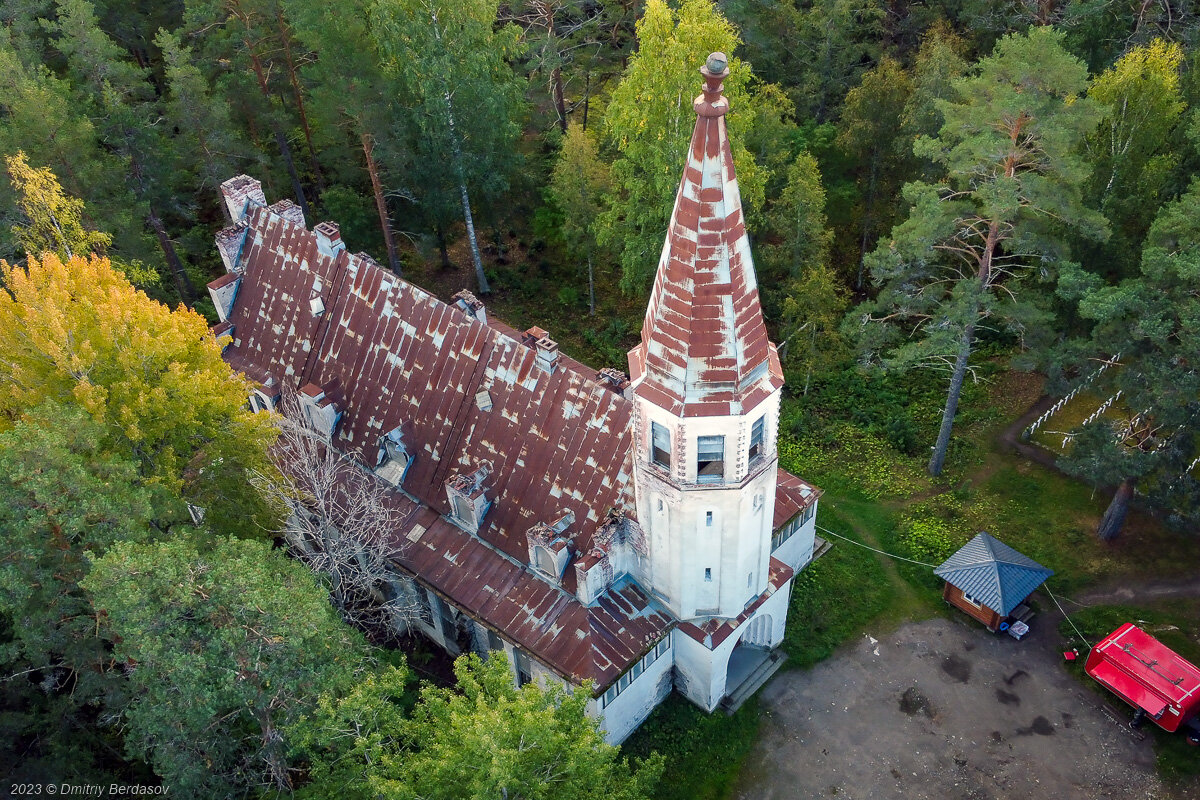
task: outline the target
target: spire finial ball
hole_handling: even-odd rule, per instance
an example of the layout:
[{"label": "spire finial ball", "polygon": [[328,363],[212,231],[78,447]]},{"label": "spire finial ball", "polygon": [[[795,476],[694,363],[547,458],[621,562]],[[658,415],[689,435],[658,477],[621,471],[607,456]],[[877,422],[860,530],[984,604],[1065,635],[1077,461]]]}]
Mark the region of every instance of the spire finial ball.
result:
[{"label": "spire finial ball", "polygon": [[708,72],[714,75],[720,75],[727,70],[728,62],[727,58],[723,52],[715,52],[710,54],[706,62],[705,66]]}]

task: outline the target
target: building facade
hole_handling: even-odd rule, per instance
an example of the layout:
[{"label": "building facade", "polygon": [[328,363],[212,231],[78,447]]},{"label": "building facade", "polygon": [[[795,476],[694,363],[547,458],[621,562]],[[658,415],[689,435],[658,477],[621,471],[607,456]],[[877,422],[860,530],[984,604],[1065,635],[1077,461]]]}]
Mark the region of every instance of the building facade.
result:
[{"label": "building facade", "polygon": [[622,741],[673,688],[706,711],[737,701],[770,674],[784,629],[793,576],[813,558],[818,490],[779,468],[776,447],[783,375],[763,321],[725,124],[725,57],[714,53],[703,68],[704,90],[694,103],[697,121],[638,346],[629,355],[630,373],[590,369],[560,353],[549,333],[537,327],[519,332],[488,316],[485,305],[467,291],[444,303],[385,270],[364,253],[349,254],[334,222],[308,226],[297,206],[285,200],[268,206],[259,182],[241,175],[221,185],[232,225],[218,233],[217,246],[228,273],[208,286],[221,321],[214,329],[227,361],[256,385],[248,401],[252,409],[275,410],[284,392],[295,392],[308,426],[396,489],[388,494],[398,517],[396,571],[412,577],[421,614],[413,625],[451,653],[505,651],[518,683],[546,680],[593,687],[591,706],[611,741]]}]

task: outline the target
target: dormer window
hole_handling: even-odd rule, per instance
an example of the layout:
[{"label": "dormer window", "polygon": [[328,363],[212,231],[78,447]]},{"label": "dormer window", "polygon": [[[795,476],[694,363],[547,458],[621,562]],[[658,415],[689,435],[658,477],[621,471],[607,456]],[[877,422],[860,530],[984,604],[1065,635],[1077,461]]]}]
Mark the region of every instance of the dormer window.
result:
[{"label": "dormer window", "polygon": [[697,459],[697,482],[709,484],[724,482],[724,436],[699,436],[698,440]]},{"label": "dormer window", "polygon": [[750,444],[748,456],[751,462],[762,455],[764,450],[765,416],[755,421],[752,426]]},{"label": "dormer window", "polygon": [[487,500],[484,482],[492,470],[485,465],[470,473],[456,475],[445,483],[452,519],[462,527],[472,533],[477,533],[491,503]]},{"label": "dormer window", "polygon": [[669,470],[671,465],[670,452],[670,435],[668,429],[664,426],[652,421],[651,426],[651,460],[657,466]]},{"label": "dormer window", "polygon": [[536,561],[535,565],[538,570],[549,576],[556,578],[558,577],[557,568],[554,557],[545,547],[535,546]]},{"label": "dormer window", "polygon": [[553,523],[549,524],[538,523],[527,530],[527,540],[530,565],[542,575],[557,585],[561,580],[572,554],[572,549],[569,541]]},{"label": "dormer window", "polygon": [[404,477],[413,459],[410,456],[404,444],[400,428],[396,428],[381,437],[376,474],[383,479],[394,486],[399,486],[403,483]]},{"label": "dormer window", "polygon": [[298,396],[305,423],[326,442],[331,442],[341,417],[341,412],[327,395],[322,387],[309,383],[301,388]]}]

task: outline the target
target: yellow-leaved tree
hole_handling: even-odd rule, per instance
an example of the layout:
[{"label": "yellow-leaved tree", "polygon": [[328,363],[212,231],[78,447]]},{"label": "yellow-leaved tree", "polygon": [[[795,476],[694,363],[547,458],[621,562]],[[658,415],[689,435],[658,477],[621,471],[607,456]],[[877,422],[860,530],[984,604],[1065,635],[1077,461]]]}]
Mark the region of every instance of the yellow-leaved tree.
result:
[{"label": "yellow-leaved tree", "polygon": [[87,229],[83,223],[83,201],[66,195],[53,172],[48,167],[36,168],[30,165],[24,152],[18,151],[15,155],[5,156],[5,164],[17,197],[17,204],[25,219],[11,228],[18,245],[29,255],[37,256],[44,252],[56,253],[63,258],[94,253],[102,255],[111,243],[111,236],[102,232]]},{"label": "yellow-leaved tree", "polygon": [[277,432],[269,415],[252,413],[245,407],[251,386],[222,361],[219,347],[202,317],[182,307],[173,310],[138,291],[104,257],[73,257],[65,261],[49,251],[19,267],[0,260],[4,291],[0,291],[0,428],[5,430],[46,400],[79,407],[104,427],[103,449],[135,460],[143,476],[207,511],[205,522],[216,531],[250,537],[275,528],[277,509],[260,497],[247,478],[253,472],[271,469],[267,451]]}]

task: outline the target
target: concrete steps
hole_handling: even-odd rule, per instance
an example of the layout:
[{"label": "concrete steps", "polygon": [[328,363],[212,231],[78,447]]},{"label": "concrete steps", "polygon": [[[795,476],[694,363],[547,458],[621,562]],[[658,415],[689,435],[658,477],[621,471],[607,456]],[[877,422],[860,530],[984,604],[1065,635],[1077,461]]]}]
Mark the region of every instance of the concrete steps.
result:
[{"label": "concrete steps", "polygon": [[767,656],[744,681],[722,700],[719,706],[727,715],[732,715],[772,677],[782,666],[787,659],[787,655],[778,650],[773,650]]}]

